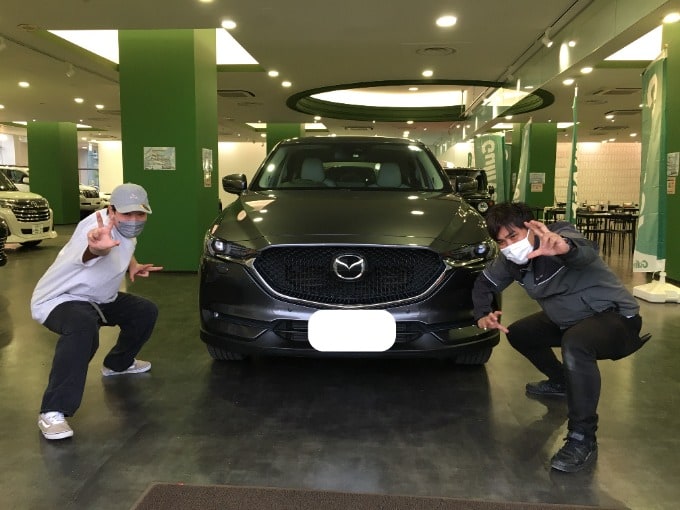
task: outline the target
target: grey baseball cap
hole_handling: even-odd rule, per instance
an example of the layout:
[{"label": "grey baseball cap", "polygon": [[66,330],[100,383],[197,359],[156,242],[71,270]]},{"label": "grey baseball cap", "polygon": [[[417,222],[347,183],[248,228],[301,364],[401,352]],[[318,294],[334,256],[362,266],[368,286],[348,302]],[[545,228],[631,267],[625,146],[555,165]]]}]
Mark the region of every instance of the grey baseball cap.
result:
[{"label": "grey baseball cap", "polygon": [[144,188],[139,185],[132,183],[126,183],[116,187],[111,194],[110,201],[111,205],[115,207],[116,211],[123,213],[138,212],[153,213],[149,205],[147,193]]}]

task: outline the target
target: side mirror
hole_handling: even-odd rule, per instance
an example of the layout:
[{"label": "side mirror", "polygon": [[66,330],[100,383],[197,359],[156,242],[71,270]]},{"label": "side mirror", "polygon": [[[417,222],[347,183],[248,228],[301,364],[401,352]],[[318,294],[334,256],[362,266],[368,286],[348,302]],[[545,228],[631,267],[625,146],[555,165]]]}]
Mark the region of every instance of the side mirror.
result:
[{"label": "side mirror", "polygon": [[495,192],[495,187],[493,185],[489,185],[488,188],[489,195],[493,195]]},{"label": "side mirror", "polygon": [[243,174],[231,174],[223,177],[222,184],[224,191],[235,194],[240,194],[247,189],[247,177]]}]

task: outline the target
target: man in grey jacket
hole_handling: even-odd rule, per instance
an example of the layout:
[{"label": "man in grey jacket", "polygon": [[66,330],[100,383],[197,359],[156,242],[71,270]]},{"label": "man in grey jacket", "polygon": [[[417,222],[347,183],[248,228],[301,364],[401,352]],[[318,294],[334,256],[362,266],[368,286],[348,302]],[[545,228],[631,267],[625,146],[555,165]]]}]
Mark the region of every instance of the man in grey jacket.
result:
[{"label": "man in grey jacket", "polygon": [[[567,397],[568,411],[568,432],[565,444],[551,459],[551,468],[566,472],[579,471],[593,462],[597,455],[596,433],[598,420],[597,412],[601,383],[597,359],[619,359],[637,350],[643,343],[639,336],[642,322],[637,301],[600,257],[596,246],[568,222],[558,222],[546,225],[534,219],[531,209],[523,203],[500,203],[489,209],[485,218],[490,235],[497,241],[502,253],[487,265],[476,281],[473,291],[474,313],[478,327],[486,329],[495,328],[504,332],[512,346],[526,357],[548,379],[526,385],[526,393],[539,396]],[[502,311],[493,309],[494,297],[516,280],[543,309],[505,327],[500,321]],[[553,349],[561,347],[562,363],[558,359]]]}]

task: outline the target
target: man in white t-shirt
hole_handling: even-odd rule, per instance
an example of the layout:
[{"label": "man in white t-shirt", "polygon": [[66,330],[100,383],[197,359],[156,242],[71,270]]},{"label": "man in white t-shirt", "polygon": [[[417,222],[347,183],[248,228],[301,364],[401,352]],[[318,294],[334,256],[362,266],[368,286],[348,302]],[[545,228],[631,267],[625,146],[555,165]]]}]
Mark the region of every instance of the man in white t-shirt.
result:
[{"label": "man in white t-shirt", "polygon": [[104,359],[102,370],[103,376],[140,373],[150,371],[151,363],[134,358],[152,334],[158,313],[156,305],[149,300],[118,291],[127,271],[132,282],[137,277],[147,277],[150,272],[163,269],[152,264],[139,264],[134,257],[136,238],[142,231],[151,212],[146,191],[137,184],[125,183],[112,190],[109,208],[91,214],[79,223],[71,238],[39,281],[32,296],[31,309],[33,318],[61,336],[57,343],[47,387],[42,400],[38,424],[43,436],[49,440],[71,437],[74,433],[64,417],[74,415],[82,400],[89,363],[99,346],[99,327],[104,326],[117,326],[121,329],[117,342]]}]

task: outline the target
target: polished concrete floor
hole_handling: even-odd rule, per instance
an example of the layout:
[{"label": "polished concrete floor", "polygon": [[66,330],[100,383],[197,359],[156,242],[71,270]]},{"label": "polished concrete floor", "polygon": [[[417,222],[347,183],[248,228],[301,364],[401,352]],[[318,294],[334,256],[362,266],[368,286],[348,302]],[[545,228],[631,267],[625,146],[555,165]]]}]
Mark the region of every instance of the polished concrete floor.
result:
[{"label": "polished concrete floor", "polygon": [[[47,442],[36,426],[40,400],[50,367],[56,336],[30,318],[29,303],[32,289],[74,227],[59,227],[60,236],[33,249],[11,249],[7,266],[0,268],[0,509],[71,509],[128,510],[151,482],[248,485],[531,502],[566,503],[636,510],[677,509],[680,501],[680,362],[678,305],[641,302],[645,330],[654,335],[650,343],[632,357],[616,362],[602,361],[603,389],[600,407],[599,456],[597,464],[586,472],[567,474],[551,471],[547,462],[566,434],[564,402],[527,399],[523,390],[526,381],[539,379],[539,374],[503,340],[484,368],[459,367],[439,360],[416,361],[269,359],[230,363],[212,362],[198,336],[196,274],[156,273],[129,286],[127,290],[156,300],[161,311],[156,331],[140,356],[154,363],[149,374],[102,379],[98,367],[116,335],[114,328],[102,328],[100,349],[92,363],[82,408],[70,421],[76,435],[70,440]],[[505,293],[505,321],[510,321],[537,308],[515,285]],[[607,258],[629,287],[645,282],[645,275],[630,272],[630,255]]]}]

